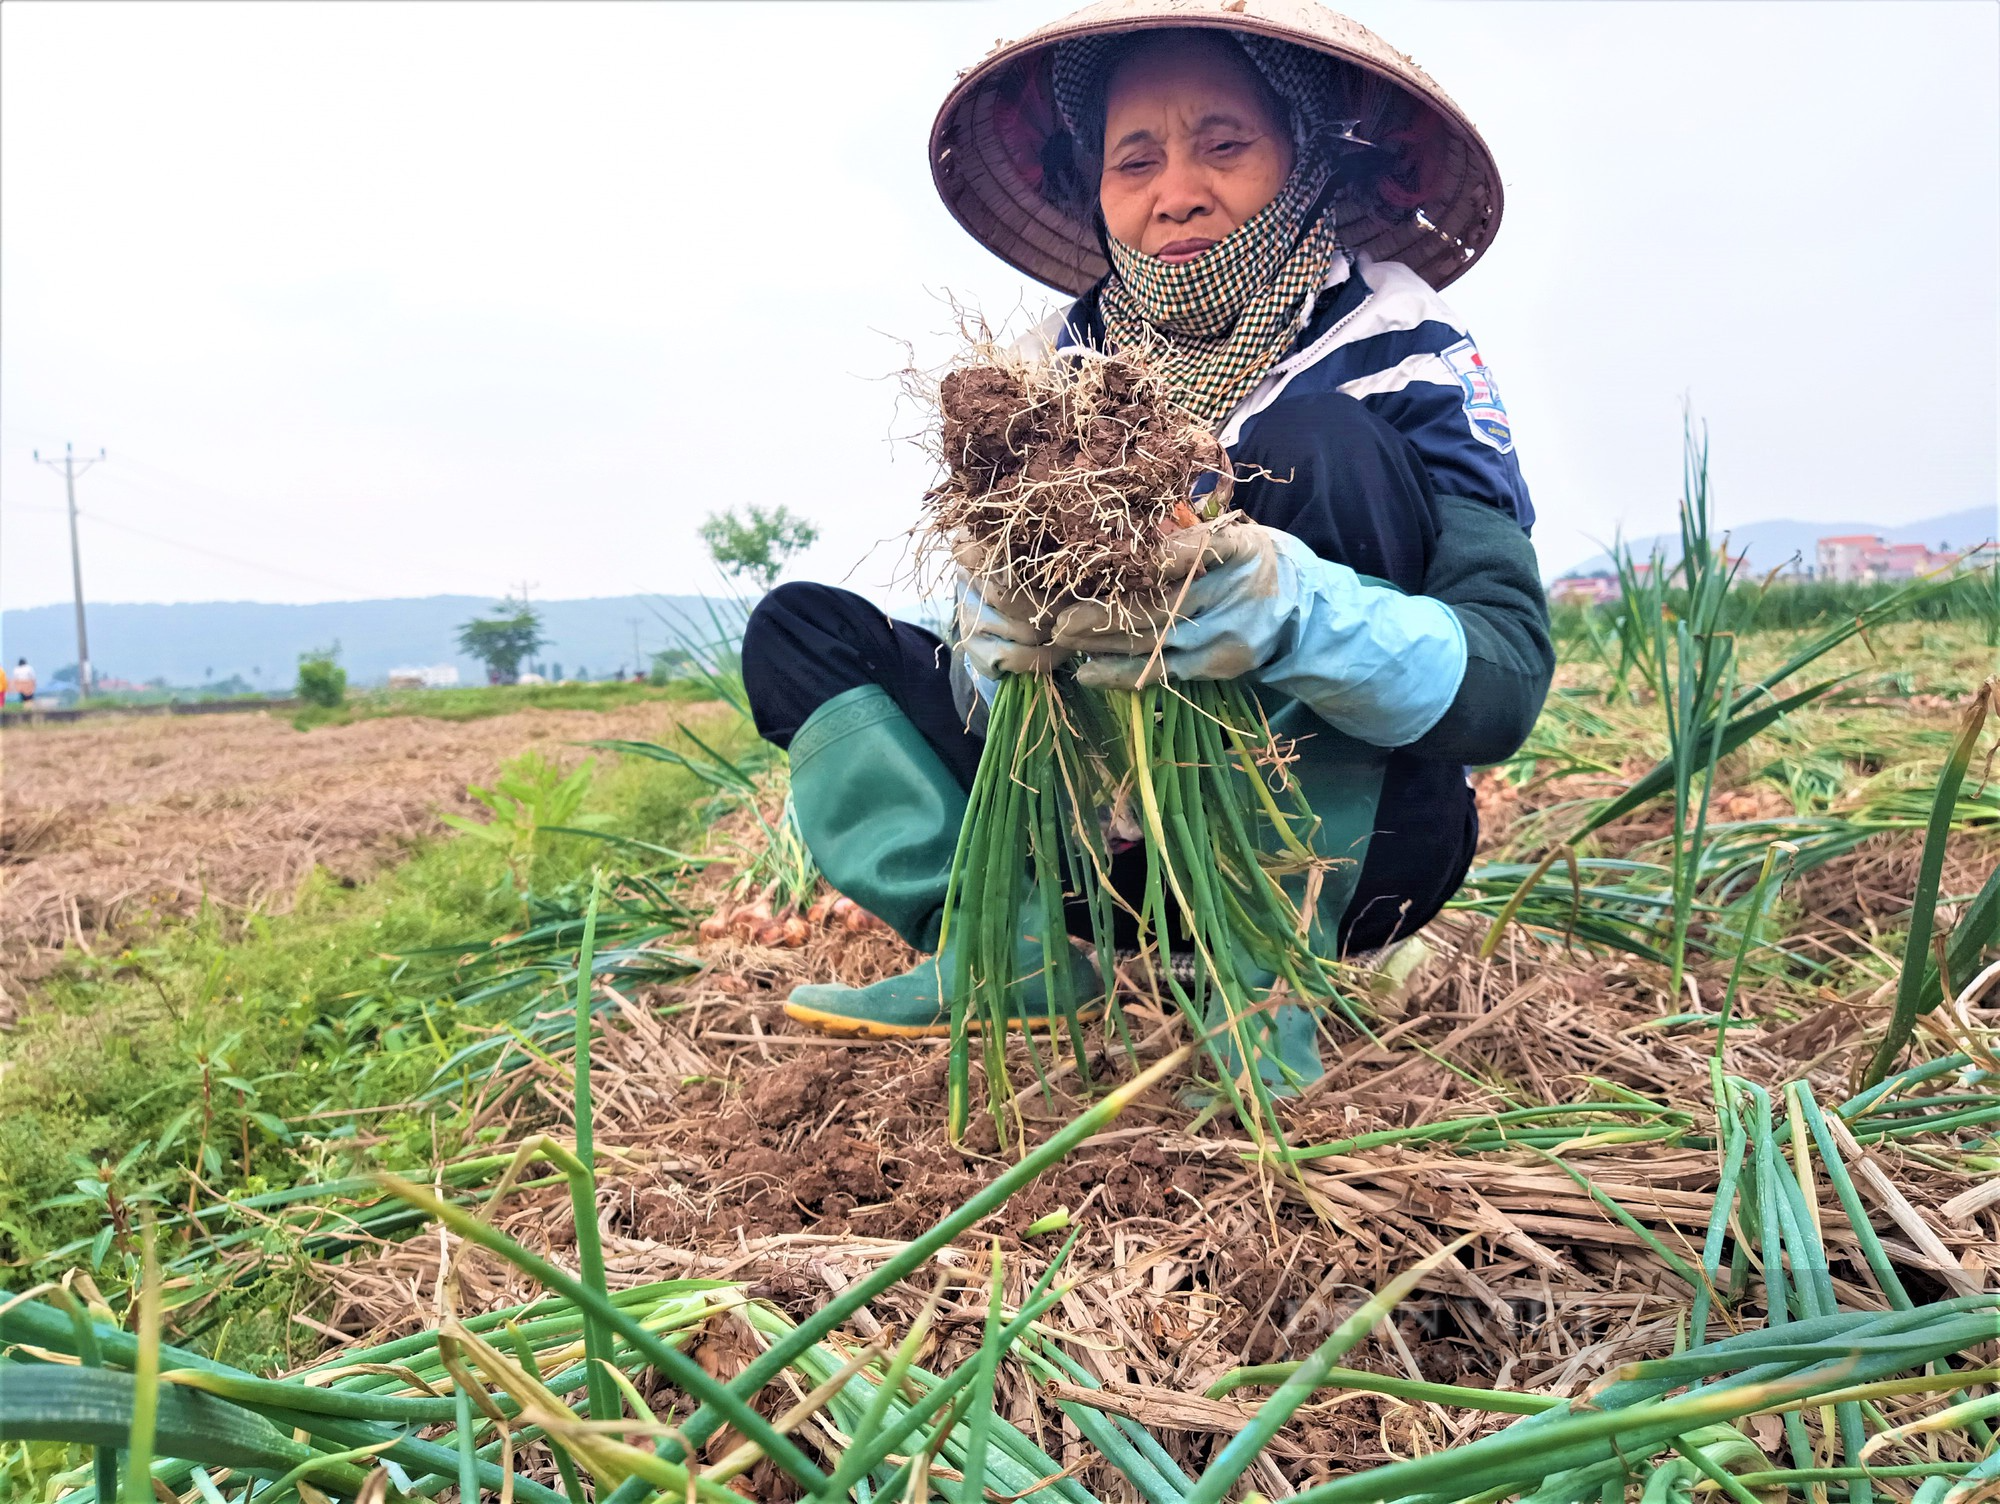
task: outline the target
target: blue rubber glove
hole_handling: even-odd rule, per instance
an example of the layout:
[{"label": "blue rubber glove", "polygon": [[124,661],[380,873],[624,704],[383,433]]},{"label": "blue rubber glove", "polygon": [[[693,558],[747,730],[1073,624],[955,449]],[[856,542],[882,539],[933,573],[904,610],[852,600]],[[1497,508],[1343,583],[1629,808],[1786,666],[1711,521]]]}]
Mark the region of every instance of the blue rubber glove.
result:
[{"label": "blue rubber glove", "polygon": [[1390,585],[1365,583],[1351,568],[1319,558],[1300,540],[1282,531],[1233,518],[1215,528],[1197,558],[1201,574],[1183,589],[1173,586],[1170,606],[1133,623],[1109,623],[1101,608],[1086,604],[1070,608],[1059,617],[1052,637],[1056,647],[1088,655],[1076,674],[1081,684],[1128,689],[1168,680],[1251,678],[1252,682],[1304,702],[1336,729],[1377,747],[1400,747],[1421,738],[1450,708],[1464,675],[1467,657],[1464,629],[1451,608],[1429,597],[1406,596]]},{"label": "blue rubber glove", "polygon": [[1030,619],[1031,608],[1002,599],[986,600],[973,576],[960,570],[957,606],[957,636],[974,689],[990,706],[1001,675],[1045,671],[1070,655],[1052,644],[1050,627],[1035,626]]}]

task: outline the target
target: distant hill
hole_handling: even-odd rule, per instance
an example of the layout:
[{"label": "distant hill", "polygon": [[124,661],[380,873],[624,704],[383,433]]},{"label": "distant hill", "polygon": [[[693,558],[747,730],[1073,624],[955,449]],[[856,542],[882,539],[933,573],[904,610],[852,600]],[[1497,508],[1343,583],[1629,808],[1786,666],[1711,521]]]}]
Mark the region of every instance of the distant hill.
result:
[{"label": "distant hill", "polygon": [[[175,686],[194,686],[238,676],[259,689],[284,689],[293,684],[299,654],[339,641],[341,661],[355,684],[382,683],[392,668],[454,663],[464,683],[483,683],[484,667],[456,651],[456,631],[461,622],[490,612],[496,602],[484,596],[440,596],[295,605],[242,602],[89,605],[87,623],[95,672],[140,683],[161,677]],[[647,655],[672,644],[668,622],[684,626],[703,642],[713,636],[706,597],[625,596],[595,599],[535,601],[550,642],[538,656],[549,668],[599,678],[634,665],[635,621],[640,653]],[[74,616],[69,604],[0,612],[0,649],[8,666],[25,654],[47,685],[54,671],[75,661]],[[714,604],[731,621],[741,615],[732,603]]]},{"label": "distant hill", "polygon": [[[1918,542],[1949,551],[1966,548],[1994,539],[2000,528],[2000,515],[1991,507],[1977,507],[1911,523],[1894,525],[1864,522],[1820,523],[1778,520],[1746,524],[1728,530],[1730,551],[1747,555],[1749,569],[1763,572],[1785,564],[1796,555],[1809,565],[1815,560],[1817,539],[1846,534],[1877,534],[1889,542]],[[1679,558],[1679,533],[1675,532],[1626,540],[1632,556],[1644,560],[1658,544],[1671,563]],[[1610,555],[1601,554],[1563,573],[1570,575],[1585,575],[1612,570]]]},{"label": "distant hill", "polygon": [[[258,689],[289,689],[300,654],[339,641],[343,665],[356,685],[381,684],[393,668],[454,664],[465,684],[483,682],[483,666],[456,651],[458,625],[493,609],[494,599],[478,596],[441,596],[292,605],[249,602],[89,605],[88,624],[96,673],[140,683],[159,678],[179,687],[239,677]],[[734,603],[700,596],[621,596],[535,602],[550,640],[539,656],[545,667],[572,676],[606,677],[674,644],[677,630],[705,642],[714,635],[712,611],[733,622],[741,615]],[[1761,522],[1730,529],[1731,550],[1746,552],[1756,570],[1773,569],[1797,554],[1811,561],[1818,537],[1877,532],[1887,539],[1966,548],[1994,537],[2000,522],[1991,508],[1973,508],[1909,524]],[[7,665],[26,655],[48,685],[56,670],[75,661],[73,610],[67,603],[0,612],[0,651]],[[1633,552],[1643,558],[1658,541],[1672,559],[1678,555],[1678,534],[1632,539]],[[1608,556],[1602,554],[1565,573],[1586,574],[1611,568]],[[931,614],[910,602],[889,608],[897,615],[924,622]]]}]

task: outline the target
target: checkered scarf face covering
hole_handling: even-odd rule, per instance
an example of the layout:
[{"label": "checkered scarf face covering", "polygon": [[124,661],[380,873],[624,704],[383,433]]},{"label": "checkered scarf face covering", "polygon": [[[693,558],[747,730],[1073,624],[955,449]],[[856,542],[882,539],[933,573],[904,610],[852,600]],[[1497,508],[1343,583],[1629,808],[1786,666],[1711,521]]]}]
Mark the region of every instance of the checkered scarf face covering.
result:
[{"label": "checkered scarf face covering", "polygon": [[1332,214],[1325,213],[1301,234],[1304,217],[1317,197],[1325,173],[1296,170],[1273,202],[1192,262],[1174,265],[1109,239],[1113,273],[1103,286],[1100,303],[1110,346],[1154,342],[1178,401],[1210,426],[1217,427],[1281,357],[1339,252]]},{"label": "checkered scarf face covering", "polygon": [[[1289,104],[1297,167],[1273,201],[1191,263],[1169,264],[1107,236],[1113,273],[1103,285],[1100,302],[1109,345],[1152,343],[1178,398],[1194,414],[1216,428],[1282,356],[1341,252],[1330,206],[1306,224],[1331,172],[1316,141],[1329,127],[1349,124],[1319,120],[1316,107],[1330,96],[1330,60],[1301,48],[1231,32],[1276,93]],[[1053,70],[1057,107],[1070,131],[1094,145],[1102,131],[1102,67],[1111,39],[1093,36],[1058,45]]]}]

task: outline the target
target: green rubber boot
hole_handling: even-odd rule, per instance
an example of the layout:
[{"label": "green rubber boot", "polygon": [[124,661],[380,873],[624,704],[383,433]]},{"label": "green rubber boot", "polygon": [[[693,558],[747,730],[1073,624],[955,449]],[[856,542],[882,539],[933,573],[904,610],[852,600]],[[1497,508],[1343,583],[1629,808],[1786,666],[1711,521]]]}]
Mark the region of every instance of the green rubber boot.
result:
[{"label": "green rubber boot", "polygon": [[[943,995],[939,957],[931,957],[905,973],[861,988],[834,984],[807,984],[794,989],[783,1009],[787,1016],[821,1033],[847,1037],[886,1038],[942,1037],[950,1034],[950,1012]],[[1089,1021],[1104,1011],[1093,965],[1080,954],[1073,970],[1078,995],[1051,1000],[1040,936],[1029,929],[1026,912],[1015,948],[1015,981],[1007,991],[1008,1027],[1041,1030],[1064,1026],[1071,1015]],[[980,1031],[975,1018],[971,1030]]]},{"label": "green rubber boot", "polygon": [[[914,948],[934,951],[967,796],[935,750],[883,689],[868,685],[837,695],[810,716],[791,741],[791,792],[799,830],[829,884],[887,923]],[[785,1008],[787,1015],[824,1033],[869,1037],[918,1037],[950,1032],[936,959],[927,959],[909,972],[862,988],[812,983],[795,989]],[[1017,955],[1020,967],[1008,1001],[1028,1027],[1046,1027],[1048,1005],[1038,927],[1023,924]],[[1089,1006],[1087,999],[1066,999],[1067,1007]],[[1075,970],[1095,981],[1088,964]]]},{"label": "green rubber boot", "polygon": [[795,733],[790,746],[791,797],[799,831],[830,886],[885,922],[917,950],[934,950],[967,795],[933,747],[884,690],[872,685],[849,690],[820,706]]},{"label": "green rubber boot", "polygon": [[[1317,1009],[1309,1005],[1292,1003],[1252,1014],[1244,1020],[1243,1031],[1248,1034],[1260,1076],[1274,1098],[1296,1097],[1325,1074],[1319,1048]],[[1242,1073],[1242,1061],[1234,1033],[1225,1031],[1213,1041],[1225,1069],[1234,1077]],[[1223,1022],[1219,1009],[1211,1018],[1211,1025]]]},{"label": "green rubber boot", "polygon": [[[1233,1080],[1243,1074],[1243,1054],[1238,1041],[1239,1033],[1246,1038],[1259,1075],[1272,1098],[1294,1098],[1326,1074],[1319,1050],[1318,1006],[1310,1004],[1288,1003],[1247,1014],[1240,1029],[1216,1033],[1210,1042],[1222,1068]],[[1261,1001],[1277,980],[1272,972],[1246,963],[1243,974],[1254,1001]],[[1206,1021],[1210,1030],[1224,1024],[1226,1017],[1219,997],[1211,1001]],[[1199,1088],[1185,1099],[1192,1105],[1208,1105],[1216,1096],[1206,1088]],[[1203,1065],[1213,1068],[1217,1060],[1200,1057]]]}]

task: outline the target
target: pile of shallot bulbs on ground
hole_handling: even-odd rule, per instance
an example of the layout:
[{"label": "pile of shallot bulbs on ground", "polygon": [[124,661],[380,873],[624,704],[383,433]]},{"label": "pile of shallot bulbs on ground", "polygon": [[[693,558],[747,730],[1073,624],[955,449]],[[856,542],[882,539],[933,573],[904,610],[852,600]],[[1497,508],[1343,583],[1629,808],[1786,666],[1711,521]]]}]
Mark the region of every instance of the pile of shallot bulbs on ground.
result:
[{"label": "pile of shallot bulbs on ground", "polygon": [[887,924],[843,895],[827,894],[819,898],[801,917],[795,910],[775,915],[767,899],[731,907],[726,905],[701,923],[697,931],[702,940],[709,941],[732,937],[743,942],[767,946],[794,948],[804,945],[817,929],[889,933]]}]

